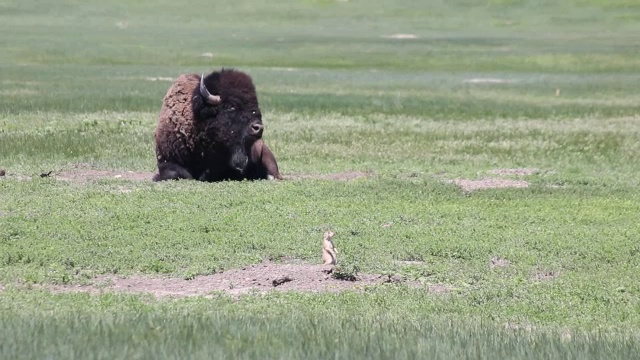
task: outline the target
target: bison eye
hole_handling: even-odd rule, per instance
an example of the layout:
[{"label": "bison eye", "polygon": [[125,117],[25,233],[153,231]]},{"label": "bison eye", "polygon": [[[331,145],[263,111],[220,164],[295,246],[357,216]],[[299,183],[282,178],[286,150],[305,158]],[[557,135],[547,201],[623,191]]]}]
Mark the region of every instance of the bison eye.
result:
[{"label": "bison eye", "polygon": [[237,109],[233,106],[230,106],[225,110],[228,112],[233,112]]}]

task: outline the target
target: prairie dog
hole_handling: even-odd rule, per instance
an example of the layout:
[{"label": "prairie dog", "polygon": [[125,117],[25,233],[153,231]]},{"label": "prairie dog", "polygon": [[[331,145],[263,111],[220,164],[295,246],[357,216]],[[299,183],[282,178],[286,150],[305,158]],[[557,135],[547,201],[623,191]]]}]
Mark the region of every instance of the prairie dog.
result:
[{"label": "prairie dog", "polygon": [[332,238],[335,234],[334,232],[330,231],[325,231],[323,239],[323,243],[322,258],[325,265],[334,265],[337,263],[337,259],[336,255],[337,253],[337,249],[334,245]]}]

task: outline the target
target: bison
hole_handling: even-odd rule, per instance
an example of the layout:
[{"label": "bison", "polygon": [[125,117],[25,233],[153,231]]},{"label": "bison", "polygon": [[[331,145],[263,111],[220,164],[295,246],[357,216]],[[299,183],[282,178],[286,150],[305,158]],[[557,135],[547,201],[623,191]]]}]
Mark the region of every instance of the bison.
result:
[{"label": "bison", "polygon": [[155,133],[155,149],[158,171],[152,180],[157,181],[175,179],[193,179],[210,182],[228,180],[282,179],[274,155],[262,139],[264,128],[255,88],[251,77],[243,72],[232,69],[223,69],[207,75],[187,74],[179,76],[168,90],[164,98]]}]

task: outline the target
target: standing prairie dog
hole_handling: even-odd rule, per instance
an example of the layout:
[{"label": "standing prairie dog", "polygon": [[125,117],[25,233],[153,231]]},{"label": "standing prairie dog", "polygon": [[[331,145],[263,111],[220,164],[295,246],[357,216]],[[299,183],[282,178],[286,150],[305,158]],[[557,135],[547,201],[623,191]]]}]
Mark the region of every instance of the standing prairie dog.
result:
[{"label": "standing prairie dog", "polygon": [[334,265],[337,263],[337,259],[336,255],[337,253],[337,249],[334,245],[332,238],[335,234],[331,231],[325,231],[323,239],[323,243],[322,258],[325,265]]}]

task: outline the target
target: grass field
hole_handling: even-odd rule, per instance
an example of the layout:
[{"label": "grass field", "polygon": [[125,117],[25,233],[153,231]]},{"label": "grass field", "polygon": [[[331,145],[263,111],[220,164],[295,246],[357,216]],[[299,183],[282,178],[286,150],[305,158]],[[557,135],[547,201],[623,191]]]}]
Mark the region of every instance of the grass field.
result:
[{"label": "grass field", "polygon": [[[525,358],[633,359],[640,353],[640,195],[640,4],[633,0],[338,1],[308,0],[298,2],[247,0],[218,5],[205,1],[60,1],[56,2],[0,0],[0,168],[7,171],[0,183],[0,358],[129,358],[398,358]],[[166,183],[117,178],[113,174],[149,174],[154,171],[153,134],[162,98],[173,78],[182,73],[211,71],[224,66],[242,69],[254,77],[266,126],[266,137],[286,182]],[[319,264],[322,232],[333,228],[343,272],[397,276],[405,281],[344,292],[279,292],[233,296],[221,291],[193,297],[168,297],[122,292],[74,292],[80,285],[95,286],[103,276],[193,279],[267,261]],[[487,180],[528,186],[465,191],[455,184]],[[97,179],[61,179],[81,169],[109,174]],[[368,174],[353,180],[334,180],[331,176],[348,173]]]}]

